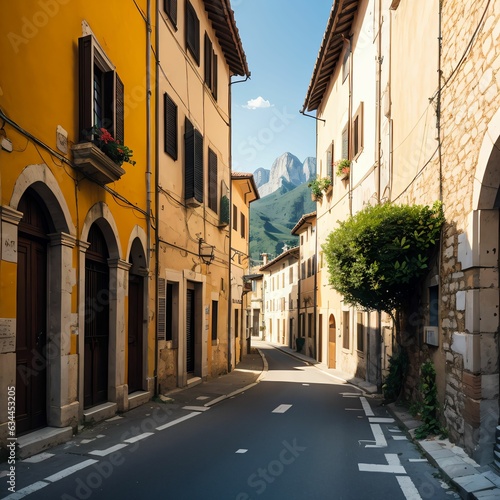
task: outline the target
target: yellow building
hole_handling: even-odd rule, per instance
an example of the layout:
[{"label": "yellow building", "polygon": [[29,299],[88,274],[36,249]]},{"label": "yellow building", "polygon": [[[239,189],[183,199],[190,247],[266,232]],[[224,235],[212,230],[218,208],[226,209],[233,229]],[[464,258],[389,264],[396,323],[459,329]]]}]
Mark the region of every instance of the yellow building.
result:
[{"label": "yellow building", "polygon": [[158,305],[158,391],[164,393],[169,390],[222,374],[231,369],[229,318],[231,302],[230,261],[231,254],[230,213],[231,157],[230,147],[231,135],[231,77],[235,75],[250,76],[229,0],[188,0],[184,2],[164,2],[159,10],[157,50],[158,66],[156,87],[158,103],[157,200],[156,204]]},{"label": "yellow building", "polygon": [[[3,6],[0,22],[1,39],[0,106],[0,191],[1,195],[0,329],[0,441],[4,446],[11,427],[7,406],[8,387],[15,391],[16,411],[15,422],[21,456],[31,453],[26,436],[40,443],[66,440],[81,422],[100,419],[130,408],[151,397],[154,363],[154,329],[148,306],[150,283],[149,213],[152,201],[147,184],[151,168],[147,147],[151,144],[148,91],[148,48],[145,0],[97,2],[76,0],[70,3],[57,0],[42,2],[11,2]],[[132,163],[122,163],[125,143],[133,152]],[[113,136],[108,140],[101,130],[91,130],[94,125]]]},{"label": "yellow building", "polygon": [[252,289],[252,281],[250,277],[249,240],[250,204],[259,198],[259,193],[252,173],[232,172],[232,180],[231,199],[232,203],[230,247],[231,251],[230,274],[230,300],[231,304],[230,311],[230,321],[228,330],[230,334],[230,352],[229,359],[233,368],[241,359],[243,355],[248,353],[250,348],[250,329],[252,321],[250,317],[251,313],[251,301],[248,294]]}]

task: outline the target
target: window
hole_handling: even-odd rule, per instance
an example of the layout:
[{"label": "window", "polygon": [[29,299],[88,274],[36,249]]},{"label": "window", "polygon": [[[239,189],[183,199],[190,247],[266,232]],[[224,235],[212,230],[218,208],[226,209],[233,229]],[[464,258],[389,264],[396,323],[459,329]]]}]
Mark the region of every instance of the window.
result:
[{"label": "window", "polygon": [[218,164],[217,157],[216,153],[209,148],[208,151],[208,207],[216,213],[218,213]]},{"label": "window", "polygon": [[285,297],[281,298],[281,311],[285,311],[285,298],[283,298]]},{"label": "window", "polygon": [[353,152],[353,157],[355,158],[362,152],[363,148],[363,102],[361,102],[359,106],[353,121],[353,140],[352,144]]},{"label": "window", "polygon": [[294,275],[293,268],[294,267],[290,267],[289,272],[289,284],[293,284]]},{"label": "window", "polygon": [[341,158],[344,159],[349,159],[349,152],[348,133],[348,129],[346,124],[342,132],[342,154]]},{"label": "window", "polygon": [[283,271],[282,276],[282,286],[284,289],[285,285],[285,274]]},{"label": "window", "polygon": [[301,265],[301,279],[305,279],[306,277],[306,271],[305,262],[302,262]]},{"label": "window", "polygon": [[357,312],[357,350],[363,352],[364,352],[364,330],[363,317],[363,313],[361,312]]},{"label": "window", "polygon": [[177,106],[166,92],[164,95],[164,151],[175,160],[177,160],[178,150],[177,123],[177,116],[178,110]]},{"label": "window", "polygon": [[197,206],[203,202],[203,175],[204,171],[203,164],[203,138],[199,131],[197,131],[186,117],[185,124],[185,175],[184,179],[185,189],[185,199],[188,205],[193,206]]},{"label": "window", "polygon": [[233,230],[236,231],[237,231],[237,226],[238,226],[237,222],[237,218],[238,212],[236,205],[233,204]]},{"label": "window", "polygon": [[312,337],[313,325],[313,315],[312,313],[308,313],[307,322],[308,320],[308,337]]},{"label": "window", "polygon": [[217,100],[217,92],[218,70],[218,63],[217,56],[214,51],[212,43],[209,38],[207,33],[205,33],[204,47],[205,49],[205,83],[212,93],[213,97]]},{"label": "window", "polygon": [[186,0],[185,17],[186,25],[185,29],[186,37],[186,46],[187,50],[191,53],[197,64],[199,67],[200,61],[200,35],[199,20],[194,9],[189,0]]},{"label": "window", "polygon": [[177,0],[164,0],[164,10],[170,20],[174,26],[175,27],[177,27]]},{"label": "window", "polygon": [[124,86],[111,63],[100,49],[92,34],[78,39],[79,63],[79,127],[80,141],[91,141],[90,132],[93,126],[104,128],[116,139],[123,143],[124,139]]},{"label": "window", "polygon": [[240,229],[241,233],[241,237],[244,238],[246,237],[246,219],[244,214],[242,212],[240,215],[241,221],[241,225]]},{"label": "window", "polygon": [[211,323],[212,333],[212,340],[214,343],[217,339],[218,319],[218,301],[212,301],[212,319]]},{"label": "window", "polygon": [[326,152],[326,177],[333,179],[333,173],[334,151],[334,145],[333,140],[331,144],[329,147]]},{"label": "window", "polygon": [[342,347],[345,349],[350,349],[349,327],[349,311],[343,311],[342,314],[343,319],[342,320]]}]

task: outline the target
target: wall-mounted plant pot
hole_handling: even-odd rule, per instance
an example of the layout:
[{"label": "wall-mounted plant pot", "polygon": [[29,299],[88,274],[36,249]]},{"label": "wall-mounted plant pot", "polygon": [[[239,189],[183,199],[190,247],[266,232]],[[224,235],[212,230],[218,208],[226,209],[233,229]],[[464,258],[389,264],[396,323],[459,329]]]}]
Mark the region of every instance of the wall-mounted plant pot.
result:
[{"label": "wall-mounted plant pot", "polygon": [[119,180],[126,171],[102,152],[94,143],[90,142],[74,144],[71,149],[73,153],[73,162],[77,170],[81,170],[86,175],[100,183],[105,184]]}]

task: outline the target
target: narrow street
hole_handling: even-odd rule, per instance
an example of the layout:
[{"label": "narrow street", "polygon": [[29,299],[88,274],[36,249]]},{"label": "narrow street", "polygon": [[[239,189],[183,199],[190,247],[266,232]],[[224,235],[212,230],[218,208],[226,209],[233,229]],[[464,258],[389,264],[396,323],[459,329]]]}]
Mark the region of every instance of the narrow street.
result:
[{"label": "narrow street", "polygon": [[[184,416],[171,415],[165,410],[144,411],[141,419],[132,426],[126,424],[126,415],[112,430],[107,422],[83,431],[70,443],[49,451],[54,455],[38,463],[18,463],[19,477],[23,478],[17,493],[4,498],[62,499],[159,498],[196,500],[201,498],[246,500],[259,498],[280,499],[380,499],[457,498],[437,477],[437,472],[405,437],[378,399],[372,399],[353,386],[343,383],[324,372],[265,343],[258,345],[268,364],[268,370],[259,383],[240,394],[212,406],[184,407]],[[205,404],[214,395],[197,397]]]}]

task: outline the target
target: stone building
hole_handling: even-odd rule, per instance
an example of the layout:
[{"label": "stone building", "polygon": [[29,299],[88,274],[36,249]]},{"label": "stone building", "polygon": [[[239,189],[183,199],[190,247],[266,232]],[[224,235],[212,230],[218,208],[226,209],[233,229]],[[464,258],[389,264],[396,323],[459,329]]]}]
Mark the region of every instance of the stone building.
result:
[{"label": "stone building", "polygon": [[[441,419],[451,438],[480,463],[499,462],[500,452],[496,429],[499,416],[499,286],[498,279],[500,154],[500,116],[498,94],[500,59],[500,3],[496,1],[430,0],[425,2],[352,0],[334,3],[303,109],[317,112],[317,154],[320,176],[332,176],[334,190],[318,204],[318,241],[340,221],[369,203],[386,202],[430,205],[437,200],[442,201],[446,220],[438,252],[425,279],[416,292],[413,310],[407,311],[403,339],[411,360],[406,396],[417,397],[420,364],[429,358],[436,367]],[[364,313],[365,351],[351,348],[356,333],[358,345],[361,339],[339,296],[321,285],[322,305],[332,309],[339,336],[352,342],[336,347],[336,363],[345,371],[375,381],[384,370],[392,343],[392,330],[384,315]],[[349,179],[335,183],[334,161],[343,158],[351,160]],[[341,312],[352,323],[350,332],[337,318]]]}]

